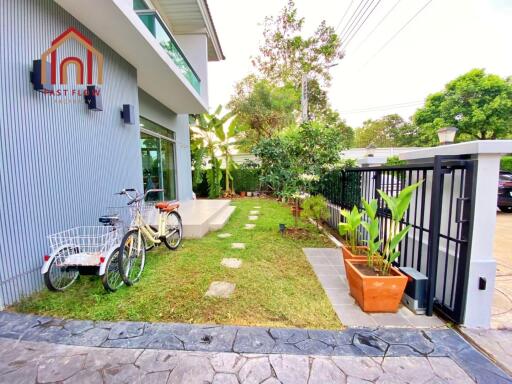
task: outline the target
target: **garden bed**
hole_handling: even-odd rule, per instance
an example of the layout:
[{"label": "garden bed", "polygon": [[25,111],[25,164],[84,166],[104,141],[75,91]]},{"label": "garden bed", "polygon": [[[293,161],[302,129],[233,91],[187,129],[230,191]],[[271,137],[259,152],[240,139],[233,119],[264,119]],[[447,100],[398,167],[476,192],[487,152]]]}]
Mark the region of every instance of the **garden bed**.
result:
[{"label": "garden bed", "polygon": [[[146,268],[140,282],[131,288],[124,287],[114,294],[106,294],[98,278],[85,276],[65,293],[54,293],[45,290],[26,299],[8,310],[67,318],[116,321],[121,320],[163,322],[207,323],[284,327],[339,328],[340,324],[323,290],[302,251],[302,247],[329,247],[331,242],[314,227],[300,220],[301,236],[281,236],[278,225],[284,222],[289,229],[293,227],[293,219],[288,206],[269,199],[246,198],[232,202],[237,208],[228,223],[221,231],[231,233],[231,237],[222,240],[217,237],[219,232],[211,233],[201,239],[183,241],[183,247],[173,253],[162,247],[148,253]],[[236,284],[235,292],[230,299],[207,298],[203,296],[212,281],[228,281]],[[260,215],[253,230],[244,229],[244,224],[249,223],[248,216],[254,206],[260,206]],[[229,269],[221,266],[221,259],[231,257],[243,259],[241,269]],[[246,243],[246,249],[231,249],[232,242]]]}]

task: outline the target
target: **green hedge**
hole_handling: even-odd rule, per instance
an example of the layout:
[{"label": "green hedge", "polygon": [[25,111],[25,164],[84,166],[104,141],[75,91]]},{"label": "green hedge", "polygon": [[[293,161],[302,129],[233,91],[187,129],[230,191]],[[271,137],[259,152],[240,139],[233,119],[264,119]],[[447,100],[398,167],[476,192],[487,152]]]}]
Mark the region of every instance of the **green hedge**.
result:
[{"label": "green hedge", "polygon": [[[234,186],[236,194],[242,191],[248,192],[247,191],[255,192],[253,191],[260,191],[260,168],[240,168],[232,171],[233,181]],[[195,186],[194,191],[198,197],[208,197],[208,186],[206,178],[206,172],[203,172],[202,177],[202,182]],[[222,170],[221,188],[224,189],[225,183],[225,172],[226,171]]]},{"label": "green hedge", "polygon": [[512,156],[503,156],[500,163],[500,169],[503,170],[512,172]]}]

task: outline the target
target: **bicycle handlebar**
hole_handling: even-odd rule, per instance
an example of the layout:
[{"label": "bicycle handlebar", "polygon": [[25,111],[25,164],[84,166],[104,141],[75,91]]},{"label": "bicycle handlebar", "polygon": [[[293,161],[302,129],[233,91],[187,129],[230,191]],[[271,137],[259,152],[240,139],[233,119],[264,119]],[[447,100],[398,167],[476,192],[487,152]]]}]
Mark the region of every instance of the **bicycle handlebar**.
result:
[{"label": "bicycle handlebar", "polygon": [[[128,189],[124,189],[119,192],[114,194],[121,195],[125,195],[131,200],[126,204],[128,205],[132,205],[133,203],[141,201],[145,199],[149,193],[158,192],[164,192],[164,189],[151,189],[147,190],[144,194],[139,193],[135,188],[126,188]],[[135,194],[133,195],[128,192],[134,192]]]}]

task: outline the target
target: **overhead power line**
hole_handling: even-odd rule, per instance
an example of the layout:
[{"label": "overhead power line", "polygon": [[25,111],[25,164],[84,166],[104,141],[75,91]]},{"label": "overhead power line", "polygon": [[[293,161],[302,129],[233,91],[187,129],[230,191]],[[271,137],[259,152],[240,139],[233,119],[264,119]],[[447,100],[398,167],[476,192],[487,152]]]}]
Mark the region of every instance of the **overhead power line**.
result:
[{"label": "overhead power line", "polygon": [[363,18],[374,2],[376,0],[369,0],[369,1],[361,10],[356,18],[355,18],[350,27],[347,28],[346,33],[341,36],[342,43],[347,39],[358,26],[359,25],[362,18]]},{"label": "overhead power line", "polygon": [[338,29],[344,20],[354,1],[355,0],[351,0],[342,17],[338,23],[335,29],[335,30],[339,30]]},{"label": "overhead power line", "polygon": [[358,27],[352,35],[345,40],[345,49],[349,44],[354,38],[357,34],[361,28],[363,26],[374,11],[381,2],[383,0],[378,0],[374,7],[373,7],[362,22],[363,23],[360,23]]},{"label": "overhead power line", "polygon": [[383,50],[411,23],[433,0],[428,0],[406,23],[381,46],[378,51],[369,58],[363,65],[363,67],[365,66]]},{"label": "overhead power line", "polygon": [[376,111],[385,110],[398,109],[412,107],[416,105],[419,105],[424,103],[424,101],[420,100],[422,101],[415,101],[400,103],[385,105],[369,107],[366,107],[357,109],[347,110],[344,111],[342,110],[338,112],[345,114],[354,113],[359,113]]},{"label": "overhead power line", "polygon": [[393,11],[398,5],[399,4],[401,0],[397,0],[395,4],[393,6],[379,21],[375,26],[365,37],[361,42],[354,50],[352,54],[358,51],[360,48],[369,38],[378,28]]},{"label": "overhead power line", "polygon": [[347,29],[348,26],[349,28],[352,24],[354,18],[357,17],[360,11],[361,5],[364,9],[364,7],[370,0],[361,0],[356,8],[344,26],[339,34],[339,36],[345,35],[344,34]]}]

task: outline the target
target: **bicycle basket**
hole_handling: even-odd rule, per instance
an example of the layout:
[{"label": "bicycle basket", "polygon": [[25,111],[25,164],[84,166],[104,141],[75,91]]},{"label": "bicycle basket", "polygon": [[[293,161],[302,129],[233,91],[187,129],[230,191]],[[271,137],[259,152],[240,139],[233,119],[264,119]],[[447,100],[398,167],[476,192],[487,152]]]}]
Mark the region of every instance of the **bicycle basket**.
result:
[{"label": "bicycle basket", "polygon": [[48,237],[52,253],[64,249],[68,249],[67,253],[94,254],[104,254],[112,247],[120,243],[121,239],[122,233],[113,226],[80,226],[50,235]]}]

